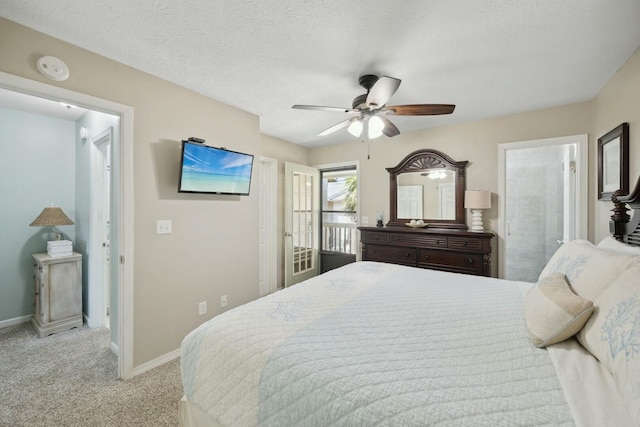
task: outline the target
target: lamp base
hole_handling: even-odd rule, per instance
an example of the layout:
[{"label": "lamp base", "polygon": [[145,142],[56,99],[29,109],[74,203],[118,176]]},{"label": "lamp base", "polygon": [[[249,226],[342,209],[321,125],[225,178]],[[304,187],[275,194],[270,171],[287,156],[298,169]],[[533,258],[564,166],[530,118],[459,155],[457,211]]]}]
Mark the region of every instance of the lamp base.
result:
[{"label": "lamp base", "polygon": [[484,232],[484,230],[482,218],[482,210],[480,209],[473,209],[471,210],[472,216],[472,225],[469,230],[473,232]]}]

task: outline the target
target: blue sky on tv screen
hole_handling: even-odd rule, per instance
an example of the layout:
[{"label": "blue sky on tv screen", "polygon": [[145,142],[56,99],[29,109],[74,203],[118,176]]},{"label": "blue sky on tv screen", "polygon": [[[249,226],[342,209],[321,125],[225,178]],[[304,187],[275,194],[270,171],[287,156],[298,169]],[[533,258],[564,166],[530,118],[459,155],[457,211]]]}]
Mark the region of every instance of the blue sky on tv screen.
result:
[{"label": "blue sky on tv screen", "polygon": [[183,167],[185,171],[209,174],[224,175],[233,175],[250,176],[252,163],[252,156],[213,148],[201,145],[189,144],[185,144]]}]

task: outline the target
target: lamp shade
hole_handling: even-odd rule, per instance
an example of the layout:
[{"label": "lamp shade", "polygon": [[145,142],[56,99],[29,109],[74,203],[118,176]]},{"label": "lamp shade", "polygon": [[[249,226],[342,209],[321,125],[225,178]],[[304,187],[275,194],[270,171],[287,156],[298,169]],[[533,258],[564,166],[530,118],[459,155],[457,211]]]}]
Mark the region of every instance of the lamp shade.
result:
[{"label": "lamp shade", "polygon": [[489,191],[481,190],[466,190],[465,193],[465,199],[464,204],[465,208],[472,209],[489,209],[491,206],[491,194]]},{"label": "lamp shade", "polygon": [[74,223],[62,210],[60,207],[50,207],[44,208],[42,212],[38,216],[29,226],[50,226],[69,225],[73,225]]}]

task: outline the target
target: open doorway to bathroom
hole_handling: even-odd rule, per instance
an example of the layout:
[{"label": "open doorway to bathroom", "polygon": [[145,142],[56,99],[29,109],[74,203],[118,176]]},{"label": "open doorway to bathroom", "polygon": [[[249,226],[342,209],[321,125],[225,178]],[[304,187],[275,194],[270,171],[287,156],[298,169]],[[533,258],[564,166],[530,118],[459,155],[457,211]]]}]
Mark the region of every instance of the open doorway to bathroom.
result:
[{"label": "open doorway to bathroom", "polygon": [[536,282],[541,271],[549,259],[565,241],[587,237],[587,134],[568,137],[500,144],[499,149],[500,248],[499,277],[511,280]]}]

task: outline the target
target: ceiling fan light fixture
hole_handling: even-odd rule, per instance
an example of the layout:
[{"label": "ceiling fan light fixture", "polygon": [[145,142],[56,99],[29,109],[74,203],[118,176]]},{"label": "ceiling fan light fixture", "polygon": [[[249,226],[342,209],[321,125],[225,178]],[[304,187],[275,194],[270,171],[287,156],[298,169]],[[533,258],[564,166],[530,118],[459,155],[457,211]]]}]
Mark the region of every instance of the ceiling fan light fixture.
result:
[{"label": "ceiling fan light fixture", "polygon": [[363,126],[362,121],[358,119],[359,120],[354,120],[348,127],[347,129],[349,133],[353,135],[355,137],[359,137],[362,133]]},{"label": "ceiling fan light fixture", "polygon": [[368,122],[368,138],[373,139],[380,137],[383,133],[384,126],[384,122],[377,116],[372,116]]}]

